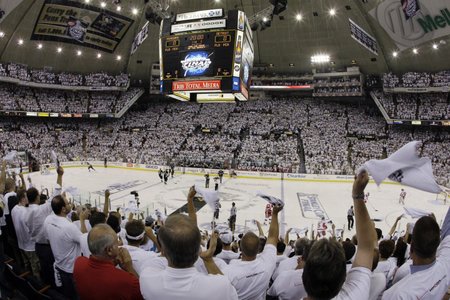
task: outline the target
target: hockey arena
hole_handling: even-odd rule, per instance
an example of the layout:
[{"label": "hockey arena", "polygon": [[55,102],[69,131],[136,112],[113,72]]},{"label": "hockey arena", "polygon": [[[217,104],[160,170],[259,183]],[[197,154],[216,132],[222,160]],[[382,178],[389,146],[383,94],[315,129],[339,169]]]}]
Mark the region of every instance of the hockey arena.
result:
[{"label": "hockey arena", "polygon": [[0,1],[0,299],[161,300],[450,300],[450,0],[6,0]]},{"label": "hockey arena", "polygon": [[[218,185],[221,207],[218,221],[213,219],[214,210],[210,206],[206,205],[198,211],[198,222],[203,229],[211,230],[211,222],[215,221],[222,229],[227,227],[232,202],[236,203],[238,213],[237,220],[238,227],[236,232],[241,233],[250,230],[257,230],[253,220],[258,220],[267,232],[269,227],[265,216],[266,200],[256,196],[259,191],[284,199],[287,210],[283,210],[285,230],[293,227],[292,238],[296,236],[295,230],[303,236],[306,230],[311,234],[311,228],[316,231],[320,213],[312,213],[301,200],[313,196],[326,218],[334,222],[338,231],[344,230],[343,234],[345,238],[350,238],[355,234],[354,230],[348,231],[346,212],[352,204],[351,197],[348,196],[351,191],[352,179],[336,179],[297,179],[257,178],[257,172],[231,178],[227,173],[223,179],[223,183]],[[140,210],[146,215],[155,215],[155,209],[170,214],[185,205],[189,188],[194,185],[205,186],[205,173],[216,176],[208,168],[201,174],[183,174],[182,168],[164,184],[159,178],[156,170],[150,171],[144,168],[137,170],[131,168],[110,166],[106,168],[101,164],[94,165],[95,171],[88,171],[87,166],[67,168],[64,180],[66,185],[78,187],[76,195],[72,196],[75,202],[82,204],[88,203],[101,208],[104,203],[104,191],[108,188],[111,192],[111,209],[125,211],[129,202],[135,197],[129,193],[136,190],[139,196]],[[401,188],[397,183],[389,182],[378,187],[372,181],[365,190],[369,193],[367,206],[371,216],[376,222],[376,226],[385,232],[389,232],[397,217],[405,213],[404,206],[399,203]],[[435,214],[439,225],[443,222],[448,204],[444,193],[437,195],[406,187],[407,196],[405,206],[410,207],[418,207]],[[57,173],[53,170],[44,176],[39,172],[31,174],[32,182],[38,187],[53,187]],[[398,225],[397,231],[404,231],[407,223],[413,220],[405,217]],[[210,188],[214,188],[214,181],[211,179]],[[331,226],[328,227],[328,234],[331,234]],[[307,203],[313,207],[311,200]]]}]

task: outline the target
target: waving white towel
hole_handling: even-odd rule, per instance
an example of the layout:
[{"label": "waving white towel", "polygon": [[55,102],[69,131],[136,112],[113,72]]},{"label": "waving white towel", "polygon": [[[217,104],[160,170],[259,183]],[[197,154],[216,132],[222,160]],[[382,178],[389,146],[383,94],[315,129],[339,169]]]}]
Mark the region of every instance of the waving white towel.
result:
[{"label": "waving white towel", "polygon": [[213,191],[202,187],[201,186],[196,184],[195,187],[197,194],[201,195],[204,201],[214,210],[216,209],[216,203],[219,202],[219,196],[217,191]]},{"label": "waving white towel", "polygon": [[419,157],[416,152],[417,147],[420,142],[414,141],[405,145],[387,158],[382,160],[377,160],[373,159],[363,164],[363,166],[359,169],[364,169],[368,170],[370,174],[378,185],[387,177],[392,180],[408,186],[432,193],[439,193],[441,189],[436,182],[433,175],[431,160],[426,157]]},{"label": "waving white towel", "polygon": [[263,193],[261,192],[257,192],[257,196],[262,198],[270,203],[270,204],[284,206],[284,202],[280,199]]}]

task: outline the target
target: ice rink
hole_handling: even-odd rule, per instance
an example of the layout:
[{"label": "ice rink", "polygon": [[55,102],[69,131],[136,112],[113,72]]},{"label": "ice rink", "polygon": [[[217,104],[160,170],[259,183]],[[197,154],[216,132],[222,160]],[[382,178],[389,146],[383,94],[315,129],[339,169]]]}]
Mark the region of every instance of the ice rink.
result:
[{"label": "ice rink", "polygon": [[[332,220],[338,229],[346,228],[346,214],[352,203],[351,194],[352,182],[316,182],[285,180],[230,178],[226,175],[218,190],[222,207],[218,223],[225,228],[232,202],[236,202],[237,212],[237,233],[247,229],[257,230],[252,220],[257,220],[264,224],[264,213],[266,201],[255,195],[259,191],[285,200],[284,217],[284,229],[295,228],[298,232],[305,228],[315,227],[319,219],[318,214],[322,213]],[[96,171],[89,172],[86,167],[77,167],[65,168],[63,187],[77,186],[81,195],[74,197],[84,203],[89,201],[93,205],[103,205],[104,199],[103,194],[105,189],[111,189],[111,209],[126,206],[129,200],[131,191],[138,191],[140,200],[140,208],[145,215],[154,213],[156,208],[169,214],[186,204],[186,196],[191,185],[200,184],[204,186],[205,180],[203,176],[174,173],[176,177],[169,179],[167,186],[161,182],[156,172],[109,167],[95,166]],[[387,233],[397,217],[404,212],[403,206],[398,203],[401,186],[397,184],[382,184],[379,188],[371,181],[365,191],[371,193],[367,205],[369,213],[383,233]],[[405,206],[422,209],[434,213],[440,225],[449,206],[436,199],[436,195],[420,191],[407,187],[403,187],[407,193]],[[52,169],[48,175],[42,175],[38,172],[30,174],[34,186],[40,189],[47,187],[51,191],[56,181],[56,172]],[[202,228],[209,229],[213,216],[213,209],[206,205],[198,211],[198,221]],[[411,219],[403,218],[399,225],[399,231],[404,230]],[[344,237],[351,237],[355,232],[345,230]],[[210,189],[214,189],[214,182],[211,178]],[[263,230],[269,230],[267,224]]]}]

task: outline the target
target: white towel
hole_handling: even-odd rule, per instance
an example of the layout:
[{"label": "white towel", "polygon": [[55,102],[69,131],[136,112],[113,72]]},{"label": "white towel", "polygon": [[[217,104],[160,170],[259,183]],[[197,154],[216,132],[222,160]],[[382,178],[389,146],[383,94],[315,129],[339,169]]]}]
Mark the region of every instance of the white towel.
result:
[{"label": "white towel", "polygon": [[58,162],[57,156],[54,150],[52,150],[51,153],[51,157],[52,161],[55,165],[56,166],[57,164],[57,160]]},{"label": "white towel", "polygon": [[431,213],[424,210],[410,207],[404,207],[405,213],[413,218],[419,218],[423,216],[427,216],[431,214]]},{"label": "white towel", "polygon": [[284,202],[281,199],[268,195],[258,191],[256,196],[260,197],[267,201],[271,204],[273,205],[277,205],[284,206]]},{"label": "white towel", "polygon": [[196,184],[195,187],[197,194],[201,195],[204,201],[214,210],[216,209],[216,203],[219,202],[219,196],[217,191],[213,191],[202,187],[200,185]]},{"label": "white towel", "polygon": [[68,193],[73,196],[77,196],[81,194],[80,193],[77,187],[71,186],[70,186],[66,188],[65,187],[64,192]]},{"label": "white towel", "polygon": [[12,162],[15,158],[17,155],[17,151],[13,150],[14,151],[11,151],[7,154],[4,156],[3,160],[8,162]]},{"label": "white towel", "polygon": [[421,158],[417,155],[416,151],[419,141],[414,141],[405,145],[387,158],[382,160],[377,160],[373,159],[363,164],[363,166],[359,169],[366,169],[370,174],[378,185],[387,177],[392,180],[408,186],[410,186],[420,190],[432,193],[438,193],[442,190],[437,184],[434,178],[430,159],[426,157]]}]

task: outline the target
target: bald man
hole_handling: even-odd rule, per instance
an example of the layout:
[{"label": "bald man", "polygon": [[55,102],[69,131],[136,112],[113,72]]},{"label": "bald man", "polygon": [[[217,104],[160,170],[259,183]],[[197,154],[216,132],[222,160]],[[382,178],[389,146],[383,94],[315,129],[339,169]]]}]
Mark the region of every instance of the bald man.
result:
[{"label": "bald man", "polygon": [[269,230],[269,235],[263,252],[257,257],[260,243],[260,239],[255,233],[251,232],[246,233],[240,241],[241,253],[241,260],[229,265],[229,267],[223,271],[228,277],[230,281],[237,291],[239,299],[250,299],[261,300],[265,299],[270,279],[275,269],[277,260],[277,251],[276,247],[278,240],[279,233],[278,214],[282,209],[281,205],[273,207],[272,219]]},{"label": "bald man", "polygon": [[[194,266],[194,264],[197,260],[201,251],[200,244],[201,239],[200,232],[194,221],[185,215],[177,214],[168,217],[158,233],[162,254],[167,258],[168,266],[166,269],[162,270],[155,269],[150,267],[143,270],[140,277],[141,291],[145,299],[171,300],[178,299],[185,299],[208,300],[213,299],[222,300],[229,300],[238,299],[235,289],[217,267],[214,262],[213,257],[216,241],[211,242],[212,247],[205,253],[201,255],[209,275],[198,272]],[[215,234],[212,240],[217,237]]]},{"label": "bald man", "polygon": [[[117,236],[115,232],[109,225],[103,224],[98,224],[88,233],[88,245],[92,255],[88,258],[81,256],[77,258],[74,268],[74,277],[75,283],[80,299],[143,299],[140,293],[139,280],[135,270],[134,270],[129,252],[124,248],[119,248],[119,244]],[[114,266],[118,263],[121,269],[118,269]]]}]

